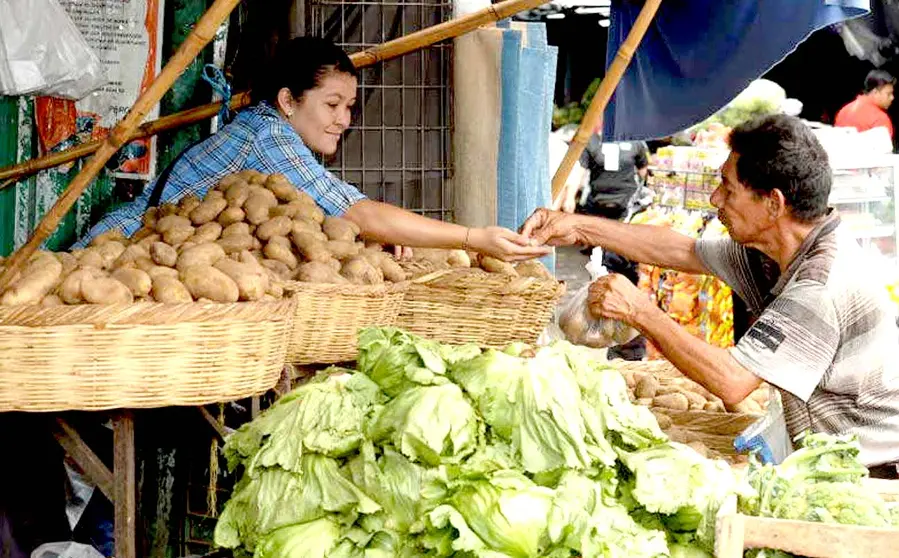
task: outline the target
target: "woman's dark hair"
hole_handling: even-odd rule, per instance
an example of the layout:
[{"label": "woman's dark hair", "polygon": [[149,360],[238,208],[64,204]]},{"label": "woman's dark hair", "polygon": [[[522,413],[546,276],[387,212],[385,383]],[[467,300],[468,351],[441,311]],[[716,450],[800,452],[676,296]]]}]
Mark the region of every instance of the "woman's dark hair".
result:
[{"label": "woman's dark hair", "polygon": [[279,45],[272,61],[263,68],[254,81],[251,93],[254,104],[264,100],[274,105],[279,91],[283,88],[287,87],[298,100],[305,92],[318,86],[322,78],[333,72],[339,72],[358,77],[358,72],[347,54],[332,42],[316,37],[297,37]]},{"label": "woman's dark hair", "polygon": [[754,119],[735,128],[730,135],[730,148],[737,154],[736,171],[738,180],[747,187],[760,194],[767,194],[776,188],[781,191],[793,218],[801,222],[811,223],[826,215],[832,182],[832,173],[826,152],[810,128],[798,118],[784,115],[773,115]]},{"label": "woman's dark hair", "polygon": [[864,85],[864,93],[866,94],[876,90],[885,85],[895,85],[896,79],[888,72],[881,70],[872,70],[867,74]]}]

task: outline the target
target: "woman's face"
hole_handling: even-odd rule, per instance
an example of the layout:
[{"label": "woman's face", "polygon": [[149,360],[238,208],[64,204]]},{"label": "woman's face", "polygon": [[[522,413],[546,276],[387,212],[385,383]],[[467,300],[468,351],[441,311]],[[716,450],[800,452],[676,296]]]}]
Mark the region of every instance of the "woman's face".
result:
[{"label": "woman's face", "polygon": [[290,95],[286,95],[286,103],[280,103],[289,123],[311,150],[322,155],[333,155],[336,151],[343,132],[349,127],[351,120],[351,110],[356,101],[357,80],[354,76],[341,72],[330,72],[321,79],[318,86],[305,92],[300,100],[293,99]]}]

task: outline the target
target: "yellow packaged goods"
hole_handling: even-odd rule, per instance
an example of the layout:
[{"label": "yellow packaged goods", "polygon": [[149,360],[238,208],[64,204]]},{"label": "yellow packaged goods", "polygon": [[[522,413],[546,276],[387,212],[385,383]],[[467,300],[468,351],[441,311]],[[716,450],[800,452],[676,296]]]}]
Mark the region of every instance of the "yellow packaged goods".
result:
[{"label": "yellow packaged goods", "polygon": [[[733,306],[731,289],[718,278],[696,275],[639,264],[638,269],[638,287],[649,295],[660,308],[692,334],[716,346],[725,348],[733,346]],[[671,211],[654,209],[635,216],[633,223],[666,226],[686,235],[696,238],[723,237],[727,232],[717,219],[706,221],[699,213],[680,210]],[[652,360],[663,358],[661,354],[652,344],[647,343],[647,357]]]}]

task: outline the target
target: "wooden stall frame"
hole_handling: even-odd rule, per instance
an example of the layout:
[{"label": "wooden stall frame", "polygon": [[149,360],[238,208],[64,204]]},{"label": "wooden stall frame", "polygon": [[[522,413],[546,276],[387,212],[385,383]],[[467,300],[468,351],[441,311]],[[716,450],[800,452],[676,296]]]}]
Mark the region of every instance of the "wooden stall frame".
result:
[{"label": "wooden stall frame", "polygon": [[[220,103],[214,103],[165,117],[138,127],[141,121],[212,38],[219,27],[230,14],[239,0],[215,0],[157,77],[140,96],[129,111],[104,140],[83,145],[67,151],[0,170],[0,179],[8,179],[0,188],[23,176],[93,154],[47,214],[42,219],[26,244],[12,255],[0,276],[0,293],[9,286],[39,246],[55,229],[61,220],[111,157],[128,141],[190,124],[210,117],[218,112]],[[137,502],[135,466],[134,416],[130,410],[123,409],[113,413],[114,467],[111,472],[64,419],[58,418],[52,430],[57,441],[114,504],[116,553],[119,558],[134,558],[136,554],[136,524]],[[543,4],[545,0],[506,0],[464,17],[437,25],[353,55],[351,59],[357,67],[372,65],[465,33]],[[249,103],[249,94],[241,93],[231,100],[231,107],[238,108]],[[213,423],[206,412],[203,417],[209,424]],[[216,435],[220,437],[225,433],[216,429]],[[254,412],[259,402],[254,397]]]},{"label": "wooden stall frame", "polygon": [[[749,516],[738,513],[736,495],[730,495],[717,514],[715,537],[715,558],[742,558],[746,549],[759,548],[769,548],[812,558],[863,558],[899,556],[899,529],[800,521]],[[864,484],[887,500],[899,500],[899,481],[889,481],[874,479],[865,479]]]},{"label": "wooden stall frame", "polygon": [[635,52],[654,18],[662,0],[646,0],[627,37],[618,50],[584,116],[562,162],[552,179],[552,198],[554,202],[562,192],[566,181],[598,124],[607,105],[625,72]]},{"label": "wooden stall frame", "polygon": [[[519,12],[541,6],[546,0],[504,0],[481,10],[410,34],[368,49],[349,55],[356,68],[362,68],[400,56],[467,33],[483,26],[512,16]],[[0,168],[0,190],[22,178],[93,154],[103,145],[103,140],[95,140],[61,151],[20,163]],[[215,116],[220,110],[222,103],[214,102],[162,117],[144,124],[129,133],[125,142],[148,137],[167,131],[190,125]],[[232,96],[229,107],[237,111],[251,104],[250,92],[241,92]]]}]

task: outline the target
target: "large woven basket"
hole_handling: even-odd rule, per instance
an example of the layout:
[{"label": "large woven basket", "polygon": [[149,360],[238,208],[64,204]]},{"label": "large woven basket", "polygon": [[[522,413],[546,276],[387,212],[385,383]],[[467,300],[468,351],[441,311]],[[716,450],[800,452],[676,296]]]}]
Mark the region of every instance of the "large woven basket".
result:
[{"label": "large woven basket", "polygon": [[391,326],[395,324],[408,283],[389,283],[368,286],[309,283],[292,281],[285,284],[285,292],[290,292],[297,303],[287,355],[287,361],[296,364],[328,364],[355,360],[358,353],[358,332],[360,328],[378,326]]},{"label": "large woven basket", "polygon": [[225,304],[210,303],[101,305],[43,307],[33,306],[0,307],[0,411],[98,410],[116,408],[143,408],[180,405],[195,405],[238,399],[266,391],[276,383],[283,365],[294,311],[294,301],[287,299],[281,301]]},{"label": "large woven basket", "polygon": [[514,341],[535,342],[550,320],[553,309],[564,292],[564,285],[556,280],[528,277],[517,277],[487,272],[477,269],[453,269],[434,272],[411,281],[397,321],[398,327],[421,336],[452,344],[473,343],[483,347],[501,348]]}]

